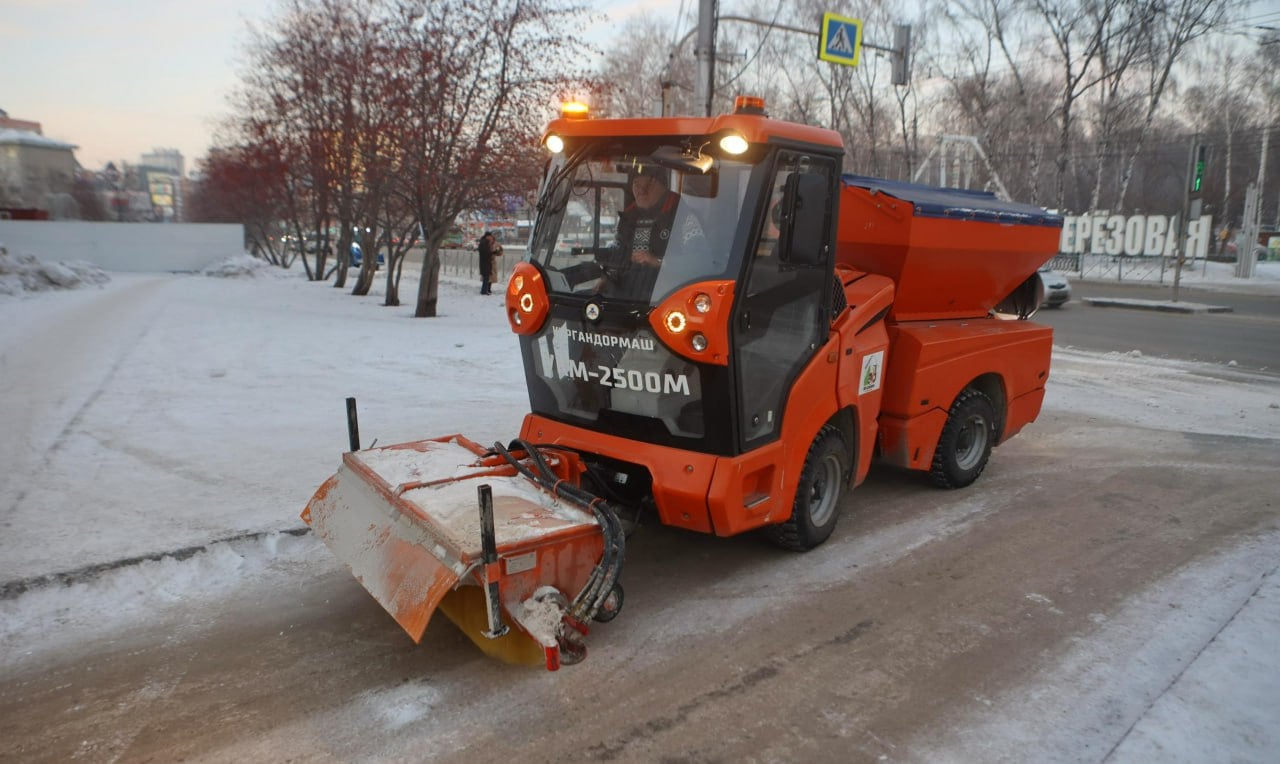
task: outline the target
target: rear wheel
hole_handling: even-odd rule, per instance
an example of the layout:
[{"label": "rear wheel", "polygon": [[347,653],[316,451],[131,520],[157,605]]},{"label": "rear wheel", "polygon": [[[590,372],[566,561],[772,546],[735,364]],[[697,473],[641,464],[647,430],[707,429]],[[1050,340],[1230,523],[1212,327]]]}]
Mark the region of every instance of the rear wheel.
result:
[{"label": "rear wheel", "polygon": [[784,548],[795,551],[806,551],[819,545],[829,538],[835,527],[844,484],[849,471],[848,463],[849,455],[845,440],[834,427],[825,426],[819,433],[808,452],[795,495],[791,518],[782,524],[766,527],[766,533],[773,542]]},{"label": "rear wheel", "polygon": [[983,393],[973,389],[967,389],[958,396],[951,408],[934,454],[930,475],[935,484],[944,488],[960,488],[972,484],[985,468],[995,440],[995,409],[989,397]]}]

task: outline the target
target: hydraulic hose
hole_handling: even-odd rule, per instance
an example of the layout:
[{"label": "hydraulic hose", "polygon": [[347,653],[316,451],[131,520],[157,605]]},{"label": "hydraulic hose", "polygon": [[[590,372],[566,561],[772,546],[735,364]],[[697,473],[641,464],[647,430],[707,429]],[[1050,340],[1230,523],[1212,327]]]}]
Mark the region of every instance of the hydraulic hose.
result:
[{"label": "hydraulic hose", "polygon": [[571,603],[568,614],[582,624],[594,618],[606,601],[619,577],[625,549],[625,535],[615,508],[605,499],[577,486],[566,483],[557,477],[537,448],[522,440],[515,440],[512,445],[524,451],[537,470],[531,469],[500,443],[494,443],[494,450],[522,475],[552,493],[591,513],[600,526],[604,540],[604,548],[601,560],[592,571],[587,582]]},{"label": "hydraulic hose", "polygon": [[[570,614],[581,622],[594,617],[615,585],[620,572],[625,542],[625,534],[615,510],[603,499],[577,486],[561,485],[563,492],[573,497],[592,511],[601,527],[605,539],[606,553],[590,577],[588,583],[575,599],[570,609]],[[537,448],[523,441],[516,442],[527,453],[545,481],[560,484],[558,479]]]}]

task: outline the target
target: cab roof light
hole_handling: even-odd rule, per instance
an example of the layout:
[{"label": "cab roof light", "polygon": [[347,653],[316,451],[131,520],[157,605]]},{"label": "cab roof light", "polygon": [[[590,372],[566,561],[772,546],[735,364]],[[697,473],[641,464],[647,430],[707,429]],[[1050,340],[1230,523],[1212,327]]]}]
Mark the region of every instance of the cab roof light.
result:
[{"label": "cab roof light", "polygon": [[760,97],[740,95],[735,98],[734,113],[737,114],[767,116],[765,109],[765,99]]},{"label": "cab roof light", "polygon": [[558,154],[562,152],[564,148],[564,140],[558,134],[551,134],[547,136],[544,144],[549,151],[554,154]]},{"label": "cab roof light", "polygon": [[561,116],[566,119],[586,119],[589,115],[589,108],[585,103],[578,101],[566,101],[561,104]]},{"label": "cab roof light", "polygon": [[726,153],[732,155],[739,155],[747,151],[749,144],[745,138],[737,133],[730,132],[719,139],[719,148]]}]

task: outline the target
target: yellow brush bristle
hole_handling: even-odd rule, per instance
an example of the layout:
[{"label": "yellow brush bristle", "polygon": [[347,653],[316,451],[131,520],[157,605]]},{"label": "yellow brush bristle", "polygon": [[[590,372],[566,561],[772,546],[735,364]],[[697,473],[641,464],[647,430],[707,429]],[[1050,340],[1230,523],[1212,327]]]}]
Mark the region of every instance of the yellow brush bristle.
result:
[{"label": "yellow brush bristle", "polygon": [[543,647],[521,630],[508,622],[509,632],[498,639],[488,639],[482,634],[488,630],[487,608],[483,589],[476,586],[464,586],[448,592],[438,607],[457,627],[487,655],[509,664],[545,665],[545,653]]}]

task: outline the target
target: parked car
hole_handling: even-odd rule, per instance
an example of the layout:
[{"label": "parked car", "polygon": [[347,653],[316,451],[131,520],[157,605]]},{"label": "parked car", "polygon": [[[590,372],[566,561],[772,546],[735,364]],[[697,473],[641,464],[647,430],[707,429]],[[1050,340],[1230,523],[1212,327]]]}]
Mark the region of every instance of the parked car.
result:
[{"label": "parked car", "polygon": [[1065,275],[1054,270],[1047,266],[1042,266],[1039,270],[1039,274],[1045,289],[1044,307],[1057,308],[1069,301],[1071,296],[1071,287],[1068,279]]},{"label": "parked car", "polygon": [[[353,267],[360,267],[362,263],[362,258],[363,254],[362,249],[359,244],[353,243],[350,250],[351,258],[351,263]],[[381,269],[385,264],[385,253],[379,252],[377,256],[375,269]]]}]

